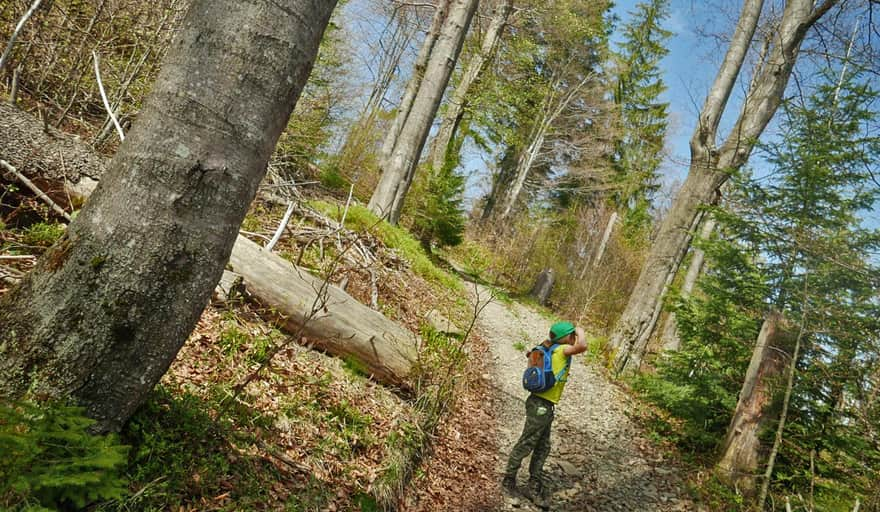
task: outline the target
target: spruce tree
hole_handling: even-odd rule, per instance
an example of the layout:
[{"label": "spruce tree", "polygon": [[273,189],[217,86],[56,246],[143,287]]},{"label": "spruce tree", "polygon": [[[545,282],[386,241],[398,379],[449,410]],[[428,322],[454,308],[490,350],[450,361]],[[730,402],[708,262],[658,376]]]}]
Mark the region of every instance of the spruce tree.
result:
[{"label": "spruce tree", "polygon": [[612,198],[616,205],[627,210],[625,221],[630,237],[634,237],[651,219],[647,214],[650,197],[659,187],[657,172],[662,159],[662,152],[668,124],[668,102],[662,102],[659,97],[666,89],[659,66],[660,61],[669,53],[664,43],[673,34],[660,26],[669,13],[669,0],[650,0],[637,4],[630,22],[623,27],[624,39],[616,56],[616,82],[613,94],[614,103],[619,109],[621,134],[616,141],[612,161],[617,188]]},{"label": "spruce tree", "polygon": [[[802,333],[801,351],[795,362],[790,404],[773,476],[774,488],[785,493],[814,491],[817,503],[868,496],[880,463],[880,443],[875,396],[877,363],[880,358],[880,281],[876,258],[880,243],[880,231],[868,227],[861,216],[876,206],[880,189],[873,177],[880,152],[880,139],[870,131],[878,119],[871,107],[879,95],[855,76],[840,81],[829,71],[810,98],[786,103],[778,141],[758,146],[771,171],[763,175],[737,176],[723,209],[714,211],[721,227],[717,240],[705,244],[710,268],[699,284],[701,292],[683,303],[678,310],[679,326],[685,344],[681,353],[671,355],[660,367],[659,379],[645,378],[643,386],[656,401],[687,421],[683,444],[709,452],[724,435],[723,427],[731,415],[759,323],[770,307],[782,313],[794,335]],[[762,413],[780,418],[781,400],[768,405]],[[763,458],[773,443],[773,431],[763,437]],[[779,382],[777,391],[781,397],[786,382]]]}]

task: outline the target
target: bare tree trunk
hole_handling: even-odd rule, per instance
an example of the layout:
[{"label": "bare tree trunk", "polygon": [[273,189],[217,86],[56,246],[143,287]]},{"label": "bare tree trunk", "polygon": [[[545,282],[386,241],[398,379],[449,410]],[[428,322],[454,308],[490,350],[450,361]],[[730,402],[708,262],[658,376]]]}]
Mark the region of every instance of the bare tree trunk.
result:
[{"label": "bare tree trunk", "polygon": [[[693,251],[692,258],[683,282],[680,294],[683,299],[690,297],[698,278],[702,271],[705,258],[705,252],[698,248]],[[676,313],[673,311],[668,315],[661,339],[664,350],[671,351],[678,351],[681,346],[681,342],[676,323]],[[699,237],[703,240],[708,239],[712,234],[715,228],[716,222],[713,217],[709,217],[703,223]]]},{"label": "bare tree trunk", "polygon": [[733,415],[723,447],[721,458],[718,463],[716,469],[720,478],[747,496],[754,496],[756,491],[756,479],[759,459],[760,443],[759,434],[774,418],[773,411],[769,410],[773,398],[774,390],[770,387],[783,373],[789,362],[787,350],[790,346],[789,334],[783,331],[783,323],[781,315],[776,312],[770,312],[766,317],[756,343],[750,364],[745,377],[737,406]]},{"label": "bare tree trunk", "polygon": [[555,283],[555,276],[552,268],[546,268],[538,276],[530,292],[530,296],[534,298],[540,305],[546,305]]},{"label": "bare tree trunk", "polygon": [[439,0],[432,21],[417,55],[412,76],[408,82],[391,126],[384,140],[381,152],[383,163],[390,158],[396,146],[401,132],[409,116],[425,75],[433,50],[450,9],[453,0]]},{"label": "bare tree trunk", "polygon": [[463,42],[477,6],[477,0],[451,0],[449,11],[430,53],[425,69],[424,76],[420,79],[418,69],[411,80],[418,80],[417,91],[407,112],[399,111],[397,117],[402,117],[400,128],[393,148],[382,161],[382,175],[369,203],[369,208],[378,215],[385,216],[393,225],[398,222],[406,195],[412,182],[417,164],[446,87],[461,50]]},{"label": "bare tree trunk", "polygon": [[699,123],[691,139],[691,163],[688,176],[661,225],[628,303],[611,336],[610,343],[616,352],[614,367],[617,372],[637,372],[641,363],[647,343],[656,325],[657,312],[666,290],[667,276],[678,267],[689,246],[689,227],[699,215],[701,206],[709,203],[720,186],[727,180],[730,170],[738,169],[746,162],[753,146],[778,108],[803,40],[809,28],[839,0],[827,0],[814,8],[812,0],[794,0],[787,2],[765,62],[760,66],[732,131],[719,148],[715,144],[718,125],[754,34],[763,5],[763,0],[746,0],[730,46],[701,112]]},{"label": "bare tree trunk", "polygon": [[262,2],[238,0],[195,0],[169,53],[142,115],[113,160],[94,194],[59,242],[40,259],[34,271],[0,300],[0,395],[70,397],[85,406],[87,413],[98,421],[95,431],[116,430],[123,424],[165,372],[195,324],[227,262],[241,222],[261,180],[271,153],[309,74],[335,1],[297,0]]},{"label": "bare tree trunk", "polygon": [[551,94],[544,99],[543,108],[539,121],[533,130],[527,147],[519,157],[512,185],[505,192],[500,205],[499,220],[507,218],[513,211],[530,171],[537,160],[546,139],[557,119],[593,76],[586,76],[579,83],[567,88],[563,93],[559,90],[562,86],[562,77],[557,77],[550,88]]},{"label": "bare tree trunk", "polygon": [[464,113],[467,102],[467,96],[472,85],[482,73],[494,52],[513,7],[513,0],[497,0],[492,17],[483,40],[480,50],[470,61],[448,104],[437,133],[432,143],[431,153],[429,157],[432,168],[436,171],[441,169],[445,161],[447,149],[454,137]]},{"label": "bare tree trunk", "polygon": [[[229,263],[234,272],[242,276],[246,290],[256,301],[270,309],[281,327],[289,333],[303,332],[315,346],[332,354],[356,358],[377,380],[393,384],[401,384],[410,373],[417,359],[417,345],[415,336],[398,324],[359,302],[338,288],[325,283],[270,251],[239,235],[234,245]],[[310,308],[317,299],[325,304],[320,313],[309,320]],[[326,299],[321,294],[326,293]]]},{"label": "bare tree trunk", "polygon": [[788,414],[789,406],[794,384],[794,379],[797,369],[797,365],[804,335],[806,330],[808,307],[808,295],[807,297],[809,279],[805,275],[804,284],[804,294],[802,300],[802,314],[798,332],[791,357],[788,363],[788,372],[782,407],[780,413],[773,444],[769,455],[757,504],[760,510],[763,510],[767,495],[776,459],[782,440]]},{"label": "bare tree trunk", "polygon": [[593,268],[597,268],[599,265],[604,255],[609,240],[618,217],[618,213],[616,211],[611,214],[605,230],[599,247],[596,253],[592,264]]}]

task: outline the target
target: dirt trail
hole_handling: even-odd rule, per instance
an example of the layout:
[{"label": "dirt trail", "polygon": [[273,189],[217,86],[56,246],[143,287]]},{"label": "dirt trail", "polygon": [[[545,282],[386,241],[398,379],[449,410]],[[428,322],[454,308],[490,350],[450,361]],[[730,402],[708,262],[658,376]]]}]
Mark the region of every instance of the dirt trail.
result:
[{"label": "dirt trail", "polygon": [[[551,495],[551,511],[691,511],[700,510],[688,498],[678,471],[645,436],[643,430],[625,413],[633,404],[633,400],[606,379],[598,369],[585,363],[583,357],[574,357],[571,376],[556,412],[551,439],[552,449],[544,470]],[[551,323],[536,312],[516,303],[508,305],[493,301],[482,311],[477,326],[490,341],[495,395],[492,402],[499,423],[498,442],[500,449],[496,470],[499,480],[509,452],[518,437],[524,423],[524,400],[528,396],[519,383],[525,363],[524,353],[513,346],[519,342],[528,348],[541,341]],[[539,510],[525,498],[506,497],[501,510]],[[519,474],[520,489],[524,488],[528,475],[526,458]],[[481,287],[479,293],[482,300],[489,296],[489,290]]]}]

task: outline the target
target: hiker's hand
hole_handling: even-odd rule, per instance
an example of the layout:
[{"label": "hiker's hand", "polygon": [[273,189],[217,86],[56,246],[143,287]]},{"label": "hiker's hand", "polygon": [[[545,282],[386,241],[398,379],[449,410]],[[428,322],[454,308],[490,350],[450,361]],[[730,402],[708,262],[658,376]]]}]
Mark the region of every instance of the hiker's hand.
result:
[{"label": "hiker's hand", "polygon": [[576,342],[580,344],[585,344],[586,342],[586,338],[584,330],[580,327],[576,327],[575,332],[577,341]]}]

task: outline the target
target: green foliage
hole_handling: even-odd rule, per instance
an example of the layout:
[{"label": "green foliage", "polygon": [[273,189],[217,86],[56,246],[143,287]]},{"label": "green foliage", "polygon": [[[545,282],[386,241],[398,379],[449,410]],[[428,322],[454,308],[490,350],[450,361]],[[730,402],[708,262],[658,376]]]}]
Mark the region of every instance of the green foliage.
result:
[{"label": "green foliage", "polygon": [[[675,305],[684,349],[661,360],[656,375],[639,378],[636,385],[651,400],[673,416],[675,441],[689,449],[707,455],[723,439],[760,325],[769,306],[783,314],[794,333],[801,333],[801,344],[782,442],[776,459],[771,489],[778,494],[793,495],[813,490],[815,499],[831,509],[851,509],[855,496],[865,496],[875,488],[880,458],[880,440],[875,433],[880,415],[863,397],[876,386],[876,366],[880,356],[880,331],[876,255],[880,245],[880,232],[866,227],[859,216],[875,206],[880,190],[870,185],[880,150],[880,138],[865,128],[877,117],[869,107],[878,94],[851,77],[838,83],[839,74],[831,72],[802,103],[790,102],[783,106],[782,139],[758,146],[774,171],[765,177],[734,176],[727,207],[713,212],[721,227],[716,239],[700,244],[706,250],[708,270],[698,283],[699,293]],[[775,424],[761,438],[765,448],[774,440]],[[781,392],[778,381],[770,391]],[[773,408],[764,411],[773,420]]]},{"label": "green foliage", "polygon": [[218,342],[224,354],[230,357],[234,357],[241,353],[245,353],[248,361],[259,364],[265,361],[272,348],[284,342],[284,335],[274,328],[267,333],[250,333],[232,311],[225,313],[221,325],[221,330],[218,338]]},{"label": "green foliage", "polygon": [[99,500],[119,499],[127,494],[127,482],[122,475],[129,447],[119,443],[115,435],[100,436],[89,433],[89,429],[95,422],[83,415],[83,409],[56,403],[35,403],[23,401],[14,404],[0,403],[0,505],[5,510],[44,510],[73,508],[80,509]]},{"label": "green foliage", "polygon": [[241,229],[247,231],[251,232],[255,232],[259,230],[261,226],[261,222],[258,217],[249,213],[245,217],[241,225]]},{"label": "green foliage", "polygon": [[632,215],[627,215],[627,240],[637,240],[639,232],[650,219],[644,215],[648,197],[660,187],[657,173],[662,157],[662,153],[668,122],[668,103],[660,102],[659,97],[667,89],[662,80],[659,63],[669,50],[663,45],[672,34],[659,26],[669,15],[669,0],[649,0],[637,4],[629,22],[623,29],[624,40],[615,58],[616,86],[614,92],[614,101],[620,110],[621,133],[615,142],[615,149],[612,159],[618,189],[614,195],[614,201],[619,206],[633,210]]},{"label": "green foliage", "polygon": [[25,244],[43,247],[48,247],[54,244],[66,231],[66,225],[58,223],[47,223],[39,222],[28,227],[24,230],[22,240]]},{"label": "green foliage", "polygon": [[462,206],[465,178],[455,170],[459,165],[461,145],[467,133],[467,124],[463,123],[458,136],[446,149],[446,158],[441,170],[429,169],[424,178],[418,181],[412,195],[413,199],[410,214],[413,218],[413,233],[420,241],[424,249],[430,253],[433,242],[442,247],[459,245],[462,241],[465,224]]},{"label": "green foliage", "polygon": [[335,166],[328,166],[327,168],[323,169],[320,174],[320,180],[322,185],[330,189],[339,190],[347,190],[350,185],[349,181],[339,173]]},{"label": "green foliage", "polygon": [[[387,247],[397,250],[410,264],[413,271],[420,276],[445,288],[456,291],[461,290],[462,286],[460,280],[440,269],[434,265],[419,242],[404,229],[398,226],[394,226],[385,221],[381,220],[366,208],[359,205],[349,205],[349,209],[345,218],[345,226],[349,229],[362,232],[369,232],[380,239]],[[341,221],[342,211],[338,205],[334,205],[321,201],[311,201],[309,205],[326,215],[335,216],[337,220]]]},{"label": "green foliage", "polygon": [[[273,473],[234,449],[234,443],[242,441],[242,435],[234,430],[234,423],[261,425],[252,410],[233,407],[224,409],[219,405],[227,390],[217,389],[211,401],[186,393],[174,396],[161,386],[154,391],[153,395],[136,413],[122,432],[122,436],[133,447],[128,466],[128,471],[134,485],[141,489],[126,505],[137,510],[159,510],[176,509],[184,503],[198,502],[200,497],[212,498],[234,488],[234,500],[239,511],[267,499],[268,486],[264,480]],[[229,410],[225,415],[217,417],[211,414],[212,410]]]},{"label": "green foliage", "polygon": [[[302,175],[304,170],[311,168],[322,155],[322,149],[328,142],[332,134],[333,124],[341,114],[346,89],[342,86],[345,73],[345,57],[342,46],[345,35],[335,21],[331,19],[322,39],[317,60],[288,123],[277,144],[273,162],[282,175],[293,177]],[[346,180],[333,169],[320,171],[320,181],[329,188],[336,189],[347,188]]]}]

